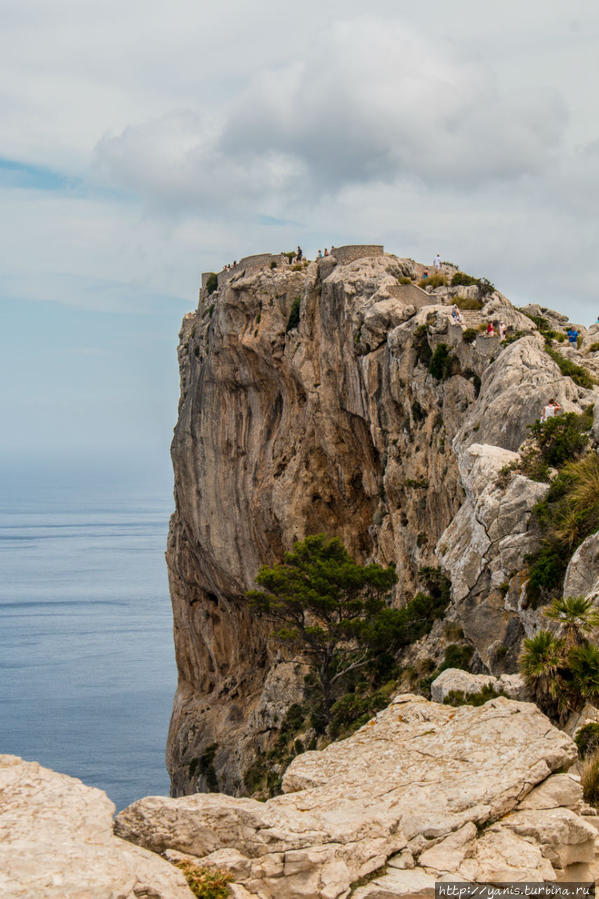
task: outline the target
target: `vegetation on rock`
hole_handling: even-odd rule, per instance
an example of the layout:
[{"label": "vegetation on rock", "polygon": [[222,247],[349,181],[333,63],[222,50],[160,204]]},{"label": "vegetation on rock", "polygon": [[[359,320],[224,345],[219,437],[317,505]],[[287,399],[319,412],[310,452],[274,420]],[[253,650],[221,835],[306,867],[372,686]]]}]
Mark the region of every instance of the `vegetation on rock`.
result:
[{"label": "vegetation on rock", "polygon": [[209,296],[211,294],[218,289],[218,279],[216,273],[210,273],[207,279],[206,284],[206,289]]},{"label": "vegetation on rock", "polygon": [[468,297],[460,295],[456,295],[454,298],[454,302],[461,310],[480,310],[483,306],[482,300],[478,298]]},{"label": "vegetation on rock", "polygon": [[429,365],[429,373],[438,380],[444,380],[451,376],[460,372],[460,367],[458,359],[450,353],[449,348],[446,343],[440,343],[436,348],[431,358]]},{"label": "vegetation on rock", "polygon": [[[495,286],[486,278],[476,278],[460,271],[454,273],[451,280],[451,287],[462,286],[476,286],[478,289],[479,298],[484,298],[495,290]],[[461,307],[464,308],[482,308],[480,306],[476,307]]]},{"label": "vegetation on rock", "polygon": [[575,741],[578,748],[579,756],[584,759],[593,754],[599,749],[599,723],[591,722],[581,727],[576,734]]},{"label": "vegetation on rock", "polygon": [[475,693],[466,693],[460,690],[453,690],[449,692],[443,701],[445,705],[460,706],[466,705],[477,706],[481,706],[490,700],[505,694],[497,692],[489,685],[484,685],[481,690]]},{"label": "vegetation on rock", "polygon": [[543,629],[533,637],[524,640],[520,661],[520,669],[537,704],[550,716],[563,722],[570,712],[581,708],[585,702],[595,702],[599,700],[599,648],[589,639],[599,627],[599,613],[593,606],[591,600],[585,597],[555,598],[545,613],[546,617],[560,626],[557,634]]},{"label": "vegetation on rock", "polygon": [[562,356],[560,352],[551,348],[552,347],[546,344],[545,349],[547,353],[556,363],[563,375],[568,376],[579,386],[589,389],[593,387],[596,381],[587,370],[583,367]]},{"label": "vegetation on rock", "polygon": [[217,870],[198,866],[187,860],[182,860],[174,863],[182,872],[193,895],[199,899],[227,899],[230,895],[229,883],[234,879],[230,874]]},{"label": "vegetation on rock", "polygon": [[384,568],[375,564],[360,565],[353,560],[340,540],[322,535],[313,535],[295,543],[281,563],[260,569],[255,581],[263,589],[248,591],[247,598],[265,617],[278,627],[272,635],[279,645],[303,656],[310,669],[305,679],[304,701],[291,706],[281,724],[276,742],[270,750],[260,753],[245,776],[245,787],[251,792],[260,789],[271,795],[279,790],[281,775],[293,757],[306,749],[350,733],[387,705],[397,686],[397,653],[429,632],[435,620],[442,616],[450,597],[450,582],[440,570],[428,567],[421,570],[420,575],[427,592],[419,592],[401,609],[391,607],[389,593],[397,578],[394,567]]}]

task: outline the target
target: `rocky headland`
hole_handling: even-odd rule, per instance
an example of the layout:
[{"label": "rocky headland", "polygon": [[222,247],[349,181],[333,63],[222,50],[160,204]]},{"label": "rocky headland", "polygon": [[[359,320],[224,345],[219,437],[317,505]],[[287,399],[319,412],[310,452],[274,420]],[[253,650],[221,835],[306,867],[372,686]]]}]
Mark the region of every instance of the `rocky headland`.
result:
[{"label": "rocky headland", "polygon": [[[167,550],[179,679],[166,751],[173,796],[140,799],[112,820],[114,808],[104,794],[76,780],[10,756],[0,756],[0,894],[14,899],[36,896],[76,899],[176,899],[193,895],[182,870],[225,872],[233,899],[371,899],[434,895],[434,881],[579,881],[599,878],[599,816],[583,797],[575,734],[580,725],[599,718],[590,705],[552,722],[531,700],[530,685],[517,671],[522,642],[546,625],[543,610],[551,594],[599,599],[599,536],[593,515],[565,520],[568,454],[542,453],[535,424],[550,399],[558,400],[581,459],[595,463],[599,439],[599,326],[577,326],[578,340],[564,341],[568,318],[537,304],[517,309],[488,281],[469,277],[447,262],[436,277],[412,260],[385,254],[381,246],[340,247],[327,259],[293,264],[284,256],[249,257],[229,271],[204,276],[198,309],[184,317],[179,346],[181,398],[172,449],[176,500]],[[442,572],[445,594],[443,609],[415,639],[398,650],[383,702],[332,741],[300,717],[307,686],[305,659],[271,639],[272,626],[246,599],[261,565],[274,565],[296,541],[317,532],[339,537],[356,560],[395,566],[392,608],[406,608],[422,585],[422,571]],[[276,780],[255,790],[266,759]],[[552,515],[562,528],[552,545],[546,535]],[[291,756],[276,757],[283,738],[290,739]],[[503,324],[501,337],[486,332],[490,321]],[[295,708],[295,730],[286,731]]]},{"label": "rocky headland", "polygon": [[[368,246],[344,248],[317,262],[290,265],[285,257],[255,256],[204,283],[197,310],[185,316],[180,336],[181,400],[172,448],[176,501],[167,550],[179,681],[168,742],[168,763],[174,796],[215,788],[236,794],[248,792],[244,780],[257,755],[271,747],[287,709],[302,696],[305,667],[272,648],[265,624],[244,598],[261,564],[274,564],[296,540],[317,532],[340,536],[355,559],[395,565],[398,575],[393,601],[399,607],[417,590],[419,569],[439,565],[451,579],[451,602],[442,621],[403,657],[404,668],[435,669],[456,632],[472,651],[471,671],[490,674],[515,673],[523,636],[532,634],[542,619],[525,597],[526,556],[539,545],[539,529],[531,513],[549,486],[516,470],[508,479],[500,473],[517,465],[518,453],[545,404],[554,397],[565,412],[583,413],[599,396],[593,377],[599,374],[599,326],[582,328],[580,346],[557,342],[552,356],[547,350],[548,334],[565,334],[567,317],[536,305],[519,311],[490,283],[461,277],[456,267],[444,264],[440,278],[423,280],[424,266]],[[577,381],[562,371],[561,359],[583,368],[589,380]],[[490,320],[505,323],[507,340],[485,334]],[[461,304],[461,323],[451,315],[456,300]],[[430,373],[433,356],[443,362],[442,370]],[[599,418],[596,413],[591,440],[599,439]]]}]

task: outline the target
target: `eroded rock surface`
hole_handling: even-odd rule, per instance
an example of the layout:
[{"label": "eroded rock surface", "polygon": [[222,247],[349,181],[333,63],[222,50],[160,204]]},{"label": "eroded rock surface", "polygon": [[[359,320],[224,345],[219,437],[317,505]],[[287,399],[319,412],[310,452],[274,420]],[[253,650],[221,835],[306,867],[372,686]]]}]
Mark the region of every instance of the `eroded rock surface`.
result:
[{"label": "eroded rock surface", "polygon": [[2,755],[0,759],[0,895],[6,899],[109,899],[191,899],[192,895],[181,872],[157,855],[114,836],[112,818],[115,808],[104,792],[84,785],[81,781],[42,767],[34,762],[26,762],[14,756]]},{"label": "eroded rock surface", "polygon": [[544,880],[590,878],[595,873],[597,831],[582,813],[582,791],[575,777],[554,772],[572,763],[577,752],[571,739],[553,726],[533,704],[498,698],[478,708],[444,706],[404,693],[354,735],[319,752],[307,752],[294,759],[283,780],[284,794],[264,802],[215,794],[168,799],[151,797],[136,802],[117,817],[116,833],[156,852],[184,853],[206,865],[228,868],[237,882],[253,897],[276,899],[348,897],[352,883],[388,864],[388,869],[354,894],[359,897],[398,896],[417,887],[428,893],[441,876],[462,880]]}]

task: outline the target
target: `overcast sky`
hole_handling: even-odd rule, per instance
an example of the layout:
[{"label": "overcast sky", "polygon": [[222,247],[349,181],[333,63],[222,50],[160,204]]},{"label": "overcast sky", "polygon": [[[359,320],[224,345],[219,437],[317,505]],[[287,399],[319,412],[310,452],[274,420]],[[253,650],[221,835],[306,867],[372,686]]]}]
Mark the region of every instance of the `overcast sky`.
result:
[{"label": "overcast sky", "polygon": [[325,246],[354,242],[384,243],[387,250],[428,262],[436,252],[474,274],[489,277],[513,302],[551,305],[587,325],[599,314],[597,257],[599,165],[598,67],[599,8],[587,0],[494,0],[330,2],[134,0],[3,0],[0,45],[0,148],[2,349],[4,455],[99,455],[164,461],[177,403],[176,340],[181,315],[195,305],[201,272],[247,254],[303,246],[309,256]]}]

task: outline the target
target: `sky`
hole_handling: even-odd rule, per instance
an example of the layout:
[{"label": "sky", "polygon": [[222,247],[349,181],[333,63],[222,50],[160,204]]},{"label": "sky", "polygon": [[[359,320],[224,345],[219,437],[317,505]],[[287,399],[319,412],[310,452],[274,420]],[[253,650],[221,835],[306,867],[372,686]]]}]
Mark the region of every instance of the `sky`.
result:
[{"label": "sky", "polygon": [[177,408],[176,342],[181,316],[195,307],[201,274],[247,254],[303,247],[309,257],[330,244],[383,243],[388,251],[428,263],[436,252],[473,274],[490,278],[516,305],[537,302],[563,311],[576,321],[589,325],[599,314],[597,195],[599,186],[598,7],[587,0],[505,0],[483,4],[478,0],[389,0],[316,2],[141,0],[3,0],[0,45],[0,355],[2,439],[0,461],[5,471],[28,465],[87,464],[168,481],[168,448]]}]

